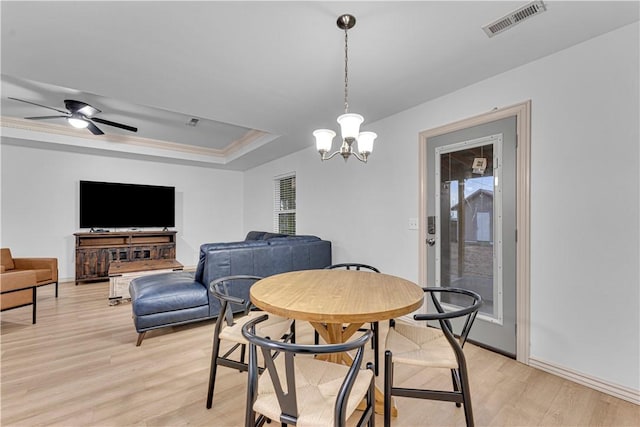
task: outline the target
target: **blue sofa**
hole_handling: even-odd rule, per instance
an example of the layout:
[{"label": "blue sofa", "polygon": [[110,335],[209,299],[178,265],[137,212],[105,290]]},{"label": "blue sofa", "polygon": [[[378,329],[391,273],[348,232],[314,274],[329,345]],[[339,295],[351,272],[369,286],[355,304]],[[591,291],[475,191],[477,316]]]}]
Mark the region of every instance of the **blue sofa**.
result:
[{"label": "blue sofa", "polygon": [[[134,324],[138,335],[137,346],[140,346],[147,331],[154,329],[199,321],[217,317],[220,309],[219,301],[208,290],[210,282],[221,277],[243,274],[265,277],[284,272],[311,269],[321,269],[332,264],[331,243],[314,236],[293,236],[264,232],[253,231],[248,234],[243,242],[209,243],[201,245],[199,259],[195,273],[191,272],[175,272],[144,276],[132,280],[129,288],[131,299]],[[250,285],[248,281],[246,286],[235,287],[234,295],[247,300]],[[233,311],[241,311],[244,307],[234,306]]]}]

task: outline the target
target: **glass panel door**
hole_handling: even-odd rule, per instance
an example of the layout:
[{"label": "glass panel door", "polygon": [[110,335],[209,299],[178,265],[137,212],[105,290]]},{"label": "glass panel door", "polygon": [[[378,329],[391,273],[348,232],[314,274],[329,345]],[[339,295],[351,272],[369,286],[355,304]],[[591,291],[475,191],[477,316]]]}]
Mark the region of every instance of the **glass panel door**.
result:
[{"label": "glass panel door", "polygon": [[[499,134],[436,148],[436,198],[436,244],[435,286],[463,288],[478,292],[484,298],[479,317],[495,323],[502,323],[502,296],[501,253],[502,247],[500,215],[501,197],[501,170],[500,163],[503,135]],[[442,302],[456,305],[456,294],[444,296]]]}]

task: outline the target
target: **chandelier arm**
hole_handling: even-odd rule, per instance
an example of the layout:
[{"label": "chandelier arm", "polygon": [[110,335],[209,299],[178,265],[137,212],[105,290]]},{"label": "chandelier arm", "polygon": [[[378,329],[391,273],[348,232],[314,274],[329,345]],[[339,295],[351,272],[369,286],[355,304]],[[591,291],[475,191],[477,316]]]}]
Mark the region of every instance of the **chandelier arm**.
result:
[{"label": "chandelier arm", "polygon": [[322,156],[322,160],[329,160],[339,154],[341,154],[342,153],[338,150],[328,156],[326,156],[326,153],[323,153]]},{"label": "chandelier arm", "polygon": [[351,154],[357,158],[360,161],[364,163],[367,163],[367,159],[365,155],[361,156],[356,152],[354,150]]}]

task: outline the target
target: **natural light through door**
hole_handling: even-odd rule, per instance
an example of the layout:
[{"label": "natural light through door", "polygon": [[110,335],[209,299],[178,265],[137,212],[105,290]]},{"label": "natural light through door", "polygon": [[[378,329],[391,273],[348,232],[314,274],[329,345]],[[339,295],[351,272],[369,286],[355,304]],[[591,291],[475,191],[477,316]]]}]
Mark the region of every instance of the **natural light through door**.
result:
[{"label": "natural light through door", "polygon": [[[464,288],[477,292],[482,296],[484,303],[478,316],[493,323],[502,324],[503,302],[502,278],[501,195],[501,173],[502,133],[436,148],[435,177],[435,258],[435,286]],[[455,299],[449,299],[442,302],[455,305]]]}]

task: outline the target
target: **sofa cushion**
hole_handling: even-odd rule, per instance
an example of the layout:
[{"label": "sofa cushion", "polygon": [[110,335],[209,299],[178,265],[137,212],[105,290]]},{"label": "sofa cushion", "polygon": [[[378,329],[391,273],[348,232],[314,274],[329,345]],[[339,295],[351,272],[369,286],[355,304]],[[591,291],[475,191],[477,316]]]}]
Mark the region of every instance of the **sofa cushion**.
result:
[{"label": "sofa cushion", "polygon": [[20,289],[24,289],[36,286],[36,276],[34,271],[30,270],[16,271],[18,270],[12,270],[2,274],[0,278],[0,291],[3,293],[14,291]]},{"label": "sofa cushion", "polygon": [[4,271],[6,271],[14,269],[15,267],[14,261],[9,248],[1,248],[0,251],[0,262],[3,267],[4,267]]},{"label": "sofa cushion", "polygon": [[286,237],[289,235],[279,233],[275,233],[267,232],[263,235],[262,239],[264,240],[268,240],[274,238],[282,237]]},{"label": "sofa cushion", "polygon": [[195,274],[195,280],[202,283],[206,286],[208,286],[208,282],[222,276],[218,275],[210,279],[205,269],[209,252],[214,252],[222,250],[254,248],[264,246],[268,246],[267,242],[260,240],[252,240],[248,241],[233,242],[219,243],[209,243],[201,245],[199,259]]},{"label": "sofa cushion", "polygon": [[264,235],[267,233],[263,231],[250,231],[245,238],[245,241],[258,240],[262,240]]},{"label": "sofa cushion", "polygon": [[304,243],[308,242],[319,241],[320,239],[319,237],[310,235],[291,235],[293,236],[277,237],[269,238],[268,243],[271,245],[288,245],[296,243]]},{"label": "sofa cushion", "polygon": [[32,270],[36,272],[36,278],[37,282],[47,281],[52,280],[52,271],[49,269],[36,269]]},{"label": "sofa cushion", "polygon": [[214,243],[206,244],[201,246],[201,253],[203,250],[206,254],[210,251],[223,250],[227,249],[250,248],[264,246],[268,245],[268,242],[260,240],[258,241],[240,241],[236,242]]},{"label": "sofa cushion", "polygon": [[21,306],[33,304],[34,301],[33,296],[33,289],[24,289],[18,291],[6,293],[2,295],[2,298],[0,298],[0,309],[3,310],[11,308],[16,308]]},{"label": "sofa cushion", "polygon": [[203,306],[208,306],[209,302],[207,289],[200,283],[196,281],[191,273],[185,272],[180,273],[172,272],[144,276],[136,278],[131,281],[129,289],[132,301],[132,309],[135,316],[140,316],[163,312],[167,312]]},{"label": "sofa cushion", "polygon": [[52,275],[52,271],[49,269],[25,269],[17,268],[10,271],[31,271],[35,273],[37,283],[39,284],[42,282],[49,282],[53,279]]},{"label": "sofa cushion", "polygon": [[142,316],[134,316],[134,322],[137,332],[142,332],[148,330],[156,329],[168,326],[172,326],[206,319],[209,318],[209,308],[207,305],[179,310],[175,310],[166,312],[150,314]]}]

